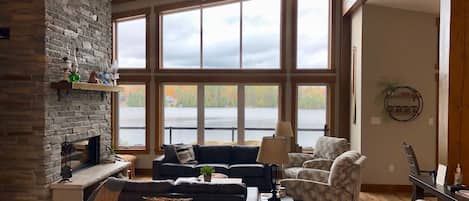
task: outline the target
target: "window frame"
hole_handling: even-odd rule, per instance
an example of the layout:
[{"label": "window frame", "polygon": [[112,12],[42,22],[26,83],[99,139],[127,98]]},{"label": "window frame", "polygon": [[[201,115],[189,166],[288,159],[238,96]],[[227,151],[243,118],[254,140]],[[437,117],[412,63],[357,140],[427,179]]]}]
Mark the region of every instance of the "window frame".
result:
[{"label": "window frame", "polygon": [[150,20],[151,8],[150,7],[146,8],[138,9],[122,12],[116,13],[112,13],[112,25],[113,47],[112,60],[117,59],[118,51],[117,47],[118,47],[117,36],[118,38],[118,30],[117,32],[118,23],[121,22],[129,21],[137,19],[145,18],[145,67],[143,68],[137,67],[139,68],[120,68],[118,69],[120,73],[143,73],[147,72],[147,73],[151,72],[150,67],[150,58],[151,54],[150,49]]},{"label": "window frame", "polygon": [[[335,83],[335,79],[331,79],[324,82],[315,82],[309,81],[305,78],[298,78],[292,81],[291,92],[292,93],[291,100],[291,122],[293,130],[293,135],[292,145],[298,144],[298,102],[298,88],[301,86],[326,86],[326,123],[327,129],[324,136],[331,136],[335,132],[334,127],[335,120],[333,117],[335,113]],[[303,147],[303,151],[312,151],[312,147]]]},{"label": "window frame", "polygon": [[150,122],[150,96],[151,94],[150,81],[146,80],[134,80],[130,81],[119,81],[118,85],[140,85],[145,86],[145,148],[137,147],[122,147],[118,146],[119,132],[120,128],[119,123],[119,93],[112,93],[111,108],[112,106],[112,145],[119,153],[126,154],[148,154],[150,149],[150,129],[151,131]]},{"label": "window frame", "polygon": [[[186,0],[181,2],[171,3],[166,5],[156,6],[154,9],[156,20],[157,33],[156,40],[156,55],[157,60],[156,65],[156,72],[167,73],[194,73],[198,72],[203,73],[273,73],[285,73],[286,69],[285,58],[286,52],[285,48],[286,44],[285,32],[286,28],[286,0],[280,0],[280,21],[279,30],[280,34],[279,41],[279,68],[268,68],[264,69],[260,68],[243,68],[242,59],[243,50],[242,39],[242,17],[240,23],[240,64],[240,69],[221,69],[203,68],[203,35],[200,36],[200,68],[195,69],[185,68],[176,69],[172,68],[164,68],[163,63],[163,36],[162,32],[163,28],[162,15],[166,14],[210,7],[244,1],[246,0],[204,0],[202,3],[199,1]],[[242,15],[242,2],[240,8],[241,9],[240,14]]]},{"label": "window frame", "polygon": [[[199,108],[199,84],[201,83],[187,82],[160,82],[158,87],[157,88],[157,93],[159,94],[157,98],[158,106],[158,116],[157,121],[158,121],[157,125],[160,125],[156,128],[158,129],[159,136],[156,137],[157,141],[156,140],[156,145],[158,145],[154,151],[158,153],[162,152],[161,146],[164,144],[165,126],[165,113],[164,104],[165,92],[164,87],[167,86],[195,86],[196,88],[197,98],[196,96],[197,102],[197,126],[196,124],[197,130],[197,138],[198,140],[199,138],[199,134],[200,130],[199,125],[199,117],[200,113]],[[200,142],[197,140],[197,144],[198,143]]]}]

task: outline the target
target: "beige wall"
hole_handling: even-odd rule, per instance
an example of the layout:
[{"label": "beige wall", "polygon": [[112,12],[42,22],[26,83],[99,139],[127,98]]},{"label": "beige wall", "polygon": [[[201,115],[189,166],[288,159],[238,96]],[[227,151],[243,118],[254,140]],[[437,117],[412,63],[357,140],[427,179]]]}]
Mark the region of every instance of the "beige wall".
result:
[{"label": "beige wall", "polygon": [[[400,144],[405,141],[413,145],[422,169],[434,169],[436,156],[436,95],[435,64],[437,64],[437,50],[438,38],[436,20],[436,16],[428,14],[375,6],[365,5],[363,9],[362,64],[362,102],[360,123],[361,129],[361,152],[369,158],[364,168],[363,183],[368,184],[408,184],[408,165]],[[415,120],[408,122],[398,122],[390,119],[383,111],[383,98],[378,95],[385,88],[379,84],[384,81],[391,81],[410,86],[420,91],[424,99],[424,106],[422,114]],[[352,142],[352,147],[358,146]]]},{"label": "beige wall", "polygon": [[[352,14],[351,43],[352,49],[355,49],[355,56],[351,52],[352,56],[351,57],[352,65],[354,65],[355,77],[351,79],[355,86],[355,95],[352,95],[350,101],[351,105],[350,130],[350,135],[351,149],[361,152],[362,140],[361,136],[362,100],[362,48],[363,12],[363,8],[360,8]],[[353,121],[356,117],[356,123]]]}]

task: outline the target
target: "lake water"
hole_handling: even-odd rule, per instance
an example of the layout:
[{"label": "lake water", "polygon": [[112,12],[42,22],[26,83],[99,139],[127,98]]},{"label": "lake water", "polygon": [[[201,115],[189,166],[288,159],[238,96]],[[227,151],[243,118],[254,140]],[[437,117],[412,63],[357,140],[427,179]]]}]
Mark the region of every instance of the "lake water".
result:
[{"label": "lake water", "polygon": [[[237,108],[205,108],[205,128],[235,128],[233,136],[232,130],[210,129],[205,129],[205,143],[210,144],[232,143],[237,141]],[[272,135],[274,130],[265,131],[249,130],[249,128],[261,128],[274,129],[277,121],[278,111],[276,108],[245,108],[245,142],[248,144],[256,144],[265,136]],[[164,127],[186,127],[197,128],[197,108],[184,108],[172,107],[170,108],[165,108],[164,114],[165,118],[164,123]],[[325,110],[301,109],[298,114],[298,127],[301,129],[323,129],[325,124]],[[145,127],[145,108],[141,107],[120,107],[120,127]],[[145,129],[120,129],[119,142],[120,146],[144,145],[145,141]],[[197,129],[186,129],[184,130],[172,129],[171,134],[171,143],[185,143],[189,144],[197,142]],[[306,147],[312,147],[320,136],[325,134],[321,131],[299,131],[297,143],[301,146]],[[170,130],[165,128],[164,143],[170,144]]]}]

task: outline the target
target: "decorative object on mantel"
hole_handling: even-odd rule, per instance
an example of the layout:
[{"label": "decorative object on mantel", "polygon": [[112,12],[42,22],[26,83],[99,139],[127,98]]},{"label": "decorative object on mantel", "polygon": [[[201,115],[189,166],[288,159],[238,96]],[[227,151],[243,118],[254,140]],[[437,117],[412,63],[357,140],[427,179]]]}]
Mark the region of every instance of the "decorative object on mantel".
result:
[{"label": "decorative object on mantel", "polygon": [[421,113],[423,109],[423,105],[424,103],[423,98],[419,91],[411,87],[407,86],[397,86],[393,87],[388,87],[385,91],[384,108],[388,115],[393,119],[397,121],[405,122],[413,120],[417,118]]},{"label": "decorative object on mantel", "polygon": [[105,71],[98,73],[98,77],[102,85],[112,86],[113,84],[111,73],[110,75],[109,73]]},{"label": "decorative object on mantel", "polygon": [[94,71],[92,71],[89,76],[88,84],[89,83],[99,84],[100,83],[96,72]]},{"label": "decorative object on mantel", "polygon": [[71,154],[73,153],[74,149],[73,144],[67,141],[65,141],[61,146],[61,170],[60,174],[62,178],[60,182],[61,183],[66,183],[71,182],[72,175],[71,160]]},{"label": "decorative object on mantel", "polygon": [[69,82],[80,82],[80,78],[79,71],[78,66],[79,68],[77,56],[78,50],[78,48],[75,49],[74,58],[74,62],[72,64],[71,68],[71,72],[69,76]]},{"label": "decorative object on mantel", "polygon": [[117,61],[114,60],[111,66],[111,73],[112,71],[111,77],[114,86],[117,86],[117,80],[120,79],[120,76],[118,72],[118,65]]},{"label": "decorative object on mantel", "polygon": [[0,27],[0,40],[2,39],[9,40],[10,38],[10,28],[8,27]]}]

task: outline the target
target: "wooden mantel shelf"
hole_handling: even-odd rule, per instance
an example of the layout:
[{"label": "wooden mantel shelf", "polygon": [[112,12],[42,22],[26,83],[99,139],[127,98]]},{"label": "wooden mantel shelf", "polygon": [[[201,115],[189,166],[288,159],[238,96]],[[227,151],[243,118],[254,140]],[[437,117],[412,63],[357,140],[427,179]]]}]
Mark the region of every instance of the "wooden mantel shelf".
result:
[{"label": "wooden mantel shelf", "polygon": [[101,93],[103,99],[104,97],[104,92],[119,92],[123,89],[122,88],[117,86],[110,86],[106,85],[89,83],[81,82],[75,82],[71,83],[66,81],[62,81],[58,82],[52,82],[50,86],[52,88],[57,90],[58,99],[60,102],[61,96],[60,90],[66,90],[67,94],[71,90],[96,91]]}]

